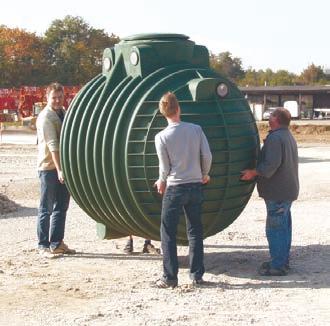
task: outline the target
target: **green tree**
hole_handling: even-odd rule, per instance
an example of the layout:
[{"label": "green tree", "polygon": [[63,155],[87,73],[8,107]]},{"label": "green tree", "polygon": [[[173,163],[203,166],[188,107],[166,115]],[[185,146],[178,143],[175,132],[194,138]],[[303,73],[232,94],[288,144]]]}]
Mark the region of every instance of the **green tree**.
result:
[{"label": "green tree", "polygon": [[259,70],[258,73],[258,78],[259,86],[273,86],[272,83],[272,81],[274,77],[274,72],[269,68],[264,71],[265,70]]},{"label": "green tree", "polygon": [[245,72],[245,76],[239,81],[239,85],[242,86],[270,86],[272,82],[274,74],[272,70],[271,69],[261,70],[261,69],[257,71],[251,67],[249,67]]},{"label": "green tree", "polygon": [[296,75],[285,70],[278,70],[277,72],[273,74],[273,78],[271,80],[270,85],[273,86],[287,86],[294,85],[296,77]]},{"label": "green tree", "polygon": [[287,86],[296,84],[297,77],[296,75],[285,70],[278,70],[277,72],[273,72],[271,69],[261,70],[256,71],[255,69],[249,68],[245,73],[245,77],[238,83],[242,86]]},{"label": "green tree", "polygon": [[28,32],[22,29],[16,28],[12,29],[1,24],[0,29],[0,87],[19,87],[24,85],[27,86],[38,86],[44,84],[44,71],[46,71],[46,50],[42,38],[33,33]]},{"label": "green tree", "polygon": [[210,64],[213,69],[219,73],[224,75],[234,82],[236,82],[241,79],[244,78],[245,73],[242,67],[242,63],[241,59],[237,57],[233,57],[231,53],[227,51],[228,52],[223,52],[218,54],[218,55],[211,54],[210,59]]},{"label": "green tree", "polygon": [[250,67],[245,71],[245,75],[244,78],[240,79],[238,84],[245,87],[248,86],[259,86],[259,75],[257,71],[251,67]]},{"label": "green tree", "polygon": [[45,34],[45,41],[48,47],[48,61],[51,72],[51,80],[57,80],[67,85],[76,85],[85,83],[100,72],[102,63],[101,60],[103,51],[106,47],[110,47],[119,42],[119,38],[113,34],[109,36],[104,30],[93,28],[80,17],[67,16],[61,20],[58,19],[53,21]]},{"label": "green tree", "polygon": [[313,85],[323,83],[327,82],[326,81],[326,76],[321,66],[317,66],[312,63],[311,65],[310,65],[304,70],[303,71],[299,77],[299,78],[302,82],[303,83],[307,85]]}]

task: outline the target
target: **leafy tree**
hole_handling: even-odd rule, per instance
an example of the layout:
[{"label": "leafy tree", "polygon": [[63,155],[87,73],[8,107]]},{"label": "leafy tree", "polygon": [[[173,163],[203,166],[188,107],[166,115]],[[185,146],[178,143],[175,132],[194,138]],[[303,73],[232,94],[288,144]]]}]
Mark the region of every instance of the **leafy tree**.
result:
[{"label": "leafy tree", "polygon": [[91,28],[81,17],[66,16],[63,20],[55,19],[45,33],[45,41],[48,47],[48,62],[51,69],[51,80],[58,80],[64,84],[71,85],[83,84],[101,71],[101,60],[103,51],[106,47],[110,47],[119,42],[119,38],[112,34],[109,36],[104,30]]},{"label": "leafy tree", "polygon": [[287,72],[289,71],[283,70],[278,70],[277,72],[273,74],[273,77],[270,84],[272,86],[287,86],[294,85],[296,76],[292,73]]},{"label": "leafy tree", "polygon": [[312,64],[307,67],[301,74],[299,78],[304,84],[314,85],[326,82],[326,76],[321,66],[317,66],[312,63]]},{"label": "leafy tree", "polygon": [[251,67],[249,67],[245,72],[245,76],[239,81],[239,85],[242,86],[259,86],[259,75],[257,71]]},{"label": "leafy tree", "polygon": [[210,64],[213,69],[229,78],[230,80],[234,81],[238,81],[238,80],[243,78],[245,73],[242,67],[242,62],[240,58],[236,57],[232,57],[231,53],[227,51],[228,52],[223,52],[218,54],[218,55],[211,54],[210,60]]},{"label": "leafy tree", "polygon": [[274,77],[274,72],[270,69],[269,68],[265,70],[266,71],[260,70],[258,72],[258,77],[259,85],[262,86],[273,86],[272,83],[273,85],[272,81]]},{"label": "leafy tree", "polygon": [[46,69],[46,63],[45,58],[46,50],[41,37],[36,36],[36,34],[25,31],[25,30],[16,28],[12,29],[1,24],[0,29],[0,87],[18,87],[23,85],[32,86],[42,85],[45,80],[41,77]]},{"label": "leafy tree", "polygon": [[270,69],[265,70],[267,71],[261,70],[256,70],[251,67],[250,67],[246,70],[245,75],[243,79],[239,80],[239,85],[242,86],[268,86],[272,84],[272,82],[274,74],[272,70]]},{"label": "leafy tree", "polygon": [[257,71],[251,68],[249,68],[245,73],[245,77],[238,83],[242,86],[287,86],[296,84],[297,77],[296,75],[285,70],[278,70],[277,72],[273,72],[271,69],[261,70]]}]

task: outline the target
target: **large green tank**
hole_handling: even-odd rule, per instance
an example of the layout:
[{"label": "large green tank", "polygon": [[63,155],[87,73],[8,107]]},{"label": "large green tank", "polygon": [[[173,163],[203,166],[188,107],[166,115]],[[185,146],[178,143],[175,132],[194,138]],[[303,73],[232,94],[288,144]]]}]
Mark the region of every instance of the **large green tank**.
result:
[{"label": "large green tank", "polygon": [[[242,169],[255,167],[259,143],[257,127],[247,102],[236,86],[227,79],[209,68],[209,55],[206,47],[197,45],[186,36],[178,34],[143,34],[125,38],[113,48],[105,49],[103,57],[103,71],[81,89],[71,104],[63,125],[61,141],[61,160],[67,186],[73,198],[84,211],[98,223],[98,233],[100,237],[109,239],[132,235],[156,240],[160,239],[160,223],[161,199],[153,185],[158,177],[158,163],[153,136],[168,125],[158,110],[158,103],[162,95],[168,91],[174,92],[180,103],[183,121],[197,123],[202,127],[208,139],[213,156],[211,172],[211,183],[205,186],[203,212],[204,238],[213,235],[230,225],[241,213],[248,201],[254,188],[254,182],[243,182],[239,180]],[[182,244],[187,243],[184,218],[182,218],[178,230],[177,241]]]}]

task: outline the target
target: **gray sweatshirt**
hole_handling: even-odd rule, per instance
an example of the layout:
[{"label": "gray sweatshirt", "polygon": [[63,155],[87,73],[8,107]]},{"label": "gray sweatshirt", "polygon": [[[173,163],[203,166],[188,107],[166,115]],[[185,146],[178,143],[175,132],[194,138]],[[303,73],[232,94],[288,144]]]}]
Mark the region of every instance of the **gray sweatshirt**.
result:
[{"label": "gray sweatshirt", "polygon": [[159,162],[159,180],[166,181],[168,186],[181,184],[202,182],[202,176],[208,175],[211,165],[212,157],[207,139],[200,126],[194,124],[180,121],[179,123],[169,123],[169,125],[155,136],[155,144]]},{"label": "gray sweatshirt", "polygon": [[264,198],[265,200],[282,201],[292,201],[297,199],[299,191],[298,166],[298,156],[297,145],[295,140],[286,126],[269,132],[262,149],[259,161],[256,169],[259,175],[257,179],[257,186],[260,197]]}]

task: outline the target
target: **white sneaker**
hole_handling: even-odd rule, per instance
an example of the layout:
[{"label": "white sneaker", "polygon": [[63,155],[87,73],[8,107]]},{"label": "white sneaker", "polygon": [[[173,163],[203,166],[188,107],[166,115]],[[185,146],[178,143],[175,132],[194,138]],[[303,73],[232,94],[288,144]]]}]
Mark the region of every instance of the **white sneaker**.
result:
[{"label": "white sneaker", "polygon": [[48,248],[38,248],[38,253],[42,255],[46,253],[49,253],[50,251],[50,249]]},{"label": "white sneaker", "polygon": [[60,253],[52,253],[50,249],[48,248],[39,248],[38,251],[39,255],[43,256],[42,257],[51,259],[56,258],[64,255]]}]

